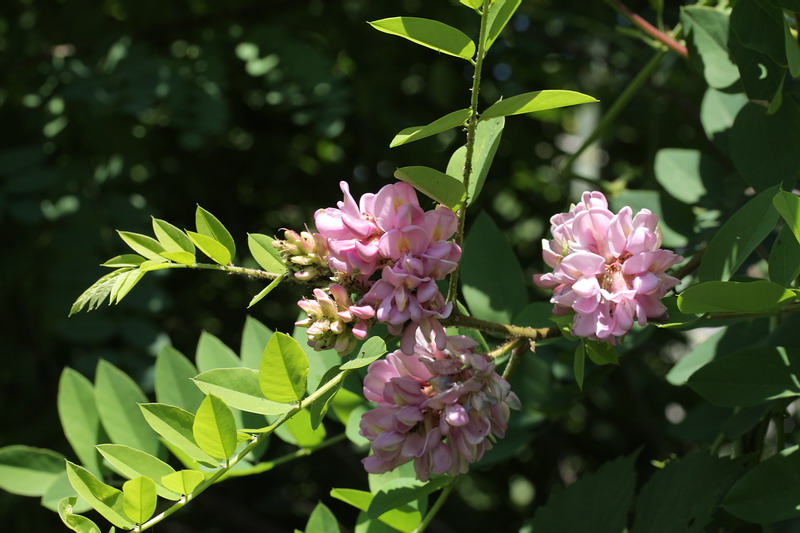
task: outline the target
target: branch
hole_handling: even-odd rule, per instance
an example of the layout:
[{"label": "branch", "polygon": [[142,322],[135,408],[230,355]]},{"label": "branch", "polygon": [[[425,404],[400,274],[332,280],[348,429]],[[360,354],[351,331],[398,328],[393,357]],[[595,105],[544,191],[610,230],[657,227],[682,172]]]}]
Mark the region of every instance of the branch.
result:
[{"label": "branch", "polygon": [[557,337],[561,337],[561,332],[557,327],[549,328],[536,328],[497,323],[484,320],[462,314],[455,309],[449,318],[441,320],[441,323],[446,326],[471,328],[509,338],[523,338],[533,340],[538,340]]},{"label": "branch", "polygon": [[633,24],[645,33],[668,47],[682,57],[687,58],[688,54],[687,48],[676,41],[672,36],[661,31],[646,20],[640,16],[634,13],[625,5],[619,0],[609,0],[613,7],[624,16]]}]

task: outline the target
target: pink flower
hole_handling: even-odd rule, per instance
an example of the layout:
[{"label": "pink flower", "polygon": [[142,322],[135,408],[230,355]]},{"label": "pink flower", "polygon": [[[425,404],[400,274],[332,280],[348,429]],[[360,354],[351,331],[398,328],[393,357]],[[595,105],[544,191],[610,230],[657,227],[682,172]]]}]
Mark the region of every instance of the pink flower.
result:
[{"label": "pink flower", "polygon": [[350,295],[342,285],[332,284],[327,291],[318,288],[313,290],[314,300],[304,299],[299,301],[298,306],[309,315],[306,319],[296,322],[296,326],[307,327],[308,343],[317,350],[323,350],[333,348],[341,355],[346,355],[354,349],[359,340],[363,340],[366,336],[374,315],[373,307],[353,305]]},{"label": "pink flower", "polygon": [[361,461],[369,473],[383,473],[413,460],[418,479],[426,482],[432,474],[457,474],[466,472],[470,464],[480,460],[486,451],[492,448],[492,439],[504,437],[511,408],[519,409],[519,401],[507,382],[495,372],[494,365],[487,356],[471,351],[476,343],[465,336],[444,337],[444,349],[417,334],[413,354],[407,355],[400,351],[393,352],[384,359],[370,364],[364,383],[364,397],[378,404],[376,408],[364,414],[360,424],[361,434],[371,441],[373,454]]},{"label": "pink flower", "polygon": [[534,282],[541,287],[553,288],[554,314],[565,314],[570,308],[576,313],[571,330],[575,335],[613,343],[628,332],[636,321],[643,326],[649,318],[657,318],[666,314],[666,308],[659,300],[680,281],[666,274],[666,270],[682,260],[676,253],[661,249],[661,233],[657,227],[658,217],[645,208],[632,217],[632,209],[626,206],[617,214],[611,213],[602,192],[584,192],[581,201],[568,212],[551,217],[552,240],[543,240],[543,256],[545,263],[554,268],[553,273],[534,275]]}]

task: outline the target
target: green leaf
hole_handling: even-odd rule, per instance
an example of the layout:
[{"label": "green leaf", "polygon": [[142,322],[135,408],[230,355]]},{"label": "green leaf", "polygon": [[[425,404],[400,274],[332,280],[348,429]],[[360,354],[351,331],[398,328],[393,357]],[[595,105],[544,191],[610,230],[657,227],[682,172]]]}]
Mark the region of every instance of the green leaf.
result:
[{"label": "green leaf", "polygon": [[771,249],[768,261],[769,267],[769,274],[770,280],[782,286],[789,286],[800,274],[800,244],[789,226],[784,226],[781,230]]},{"label": "green leaf", "polygon": [[483,2],[483,0],[459,0],[460,3],[466,6],[476,10],[480,8]]},{"label": "green leaf", "polygon": [[767,107],[771,101],[775,99],[782,90],[782,84],[785,78],[786,68],[777,64],[767,55],[743,45],[735,33],[730,33],[729,38],[729,48],[731,55],[739,70],[741,79],[741,84],[748,98],[760,106]]},{"label": "green leaf", "polygon": [[249,368],[258,370],[264,350],[273,332],[261,322],[251,316],[247,316],[243,330],[240,351],[240,356],[243,366]]},{"label": "green leaf", "polygon": [[729,87],[739,79],[740,75],[737,67],[730,58],[728,47],[729,24],[730,16],[722,11],[707,7],[693,6],[686,6],[681,11],[681,21],[685,28],[687,45],[690,63],[703,74],[709,86],[713,88],[722,89]]},{"label": "green leaf", "polygon": [[[504,116],[493,119],[478,121],[473,149],[472,170],[470,177],[466,204],[470,205],[478,197],[481,192],[500,142],[505,123]],[[466,155],[466,146],[462,146],[454,152],[449,161],[446,173],[447,175],[457,177],[463,183]]]},{"label": "green leaf", "polygon": [[196,262],[196,258],[195,254],[187,252],[179,251],[181,252],[165,252],[160,255],[165,258],[171,261],[185,265],[190,266],[194,265]]},{"label": "green leaf", "polygon": [[252,298],[247,307],[248,309],[260,301],[265,297],[276,287],[284,280],[285,274],[282,274],[273,280],[263,289]]},{"label": "green leaf", "polygon": [[182,354],[172,346],[166,345],[160,351],[156,359],[155,368],[155,387],[156,399],[160,403],[175,405],[193,413],[205,397],[190,380],[199,373],[194,365]]},{"label": "green leaf", "polygon": [[[330,404],[341,389],[343,383],[341,381],[331,388],[308,407],[310,418],[310,424],[312,429],[316,429],[322,422],[322,420],[327,412]],[[334,366],[323,376],[315,390],[319,390],[324,385],[339,374],[339,366]]]},{"label": "green leaf", "polygon": [[425,497],[445,487],[454,481],[451,476],[441,476],[426,482],[413,478],[400,478],[392,480],[382,486],[371,501],[367,511],[369,517],[375,519],[391,510]]},{"label": "green leaf", "polygon": [[[660,219],[658,225],[662,233],[664,246],[669,247],[683,247],[689,242],[686,236],[693,230],[688,222],[692,216],[691,210],[685,205],[683,213],[679,209],[682,204],[666,204],[668,198],[653,190],[626,190],[611,197],[609,202],[613,211],[618,211],[625,206],[630,206],[634,213],[644,208],[649,210]],[[679,226],[681,220],[685,221],[684,226]],[[674,222],[674,226],[669,224]]]},{"label": "green leaf", "polygon": [[312,512],[305,527],[305,533],[340,533],[340,528],[334,514],[321,502],[319,502]]},{"label": "green leaf", "polygon": [[666,377],[667,381],[676,386],[685,385],[691,375],[716,357],[718,352],[718,348],[726,333],[724,329],[717,332],[701,343],[693,347],[670,371]]},{"label": "green leaf", "polygon": [[294,403],[302,399],[306,391],[309,368],[308,360],[304,351],[294,339],[280,332],[276,332],[271,338],[264,351],[259,372],[259,387],[265,398],[278,403]]},{"label": "green leaf", "polygon": [[143,476],[155,481],[158,495],[168,500],[178,500],[181,495],[163,487],[160,483],[161,478],[175,472],[173,468],[156,457],[131,447],[123,445],[104,444],[97,446],[98,450],[109,463],[126,478],[131,479]]},{"label": "green leaf", "polygon": [[521,5],[521,0],[496,0],[490,5],[487,23],[488,29],[485,47],[485,50],[488,51],[506,26],[517,9]]},{"label": "green leaf", "polygon": [[749,101],[743,93],[727,93],[710,88],[705,93],[701,104],[700,119],[707,137],[726,153],[729,153],[729,132],[739,112]]},{"label": "green leaf", "polygon": [[532,530],[537,533],[590,531],[594,533],[618,533],[626,529],[627,517],[634,493],[636,476],[634,466],[638,451],[627,457],[621,457],[605,463],[594,474],[587,474],[564,490],[552,493],[547,503],[535,513],[532,523]]},{"label": "green leaf", "polygon": [[578,92],[565,90],[541,90],[517,95],[497,102],[484,111],[481,116],[481,120],[486,120],[491,118],[529,113],[559,108],[586,103],[599,102],[595,98]]},{"label": "green leaf", "polygon": [[465,196],[464,186],[458,179],[431,168],[422,166],[410,166],[397,169],[394,174],[395,178],[408,183],[421,192],[436,201],[455,210],[462,204]]},{"label": "green leaf", "polygon": [[800,78],[800,47],[798,42],[791,33],[789,25],[784,17],[783,23],[784,29],[784,41],[785,53],[790,73],[793,78]]},{"label": "green leaf", "polygon": [[251,253],[256,261],[265,271],[277,274],[282,274],[288,270],[278,250],[273,246],[274,238],[260,234],[248,234],[248,245]]},{"label": "green leaf", "polygon": [[763,313],[773,311],[797,299],[795,294],[779,285],[765,280],[760,280],[749,282],[720,282],[716,281],[701,283],[686,289],[678,297],[678,308],[685,313],[710,313],[722,312]]},{"label": "green leaf", "polygon": [[140,269],[132,270],[123,274],[118,278],[109,295],[109,304],[116,304],[120,302],[144,276],[146,272],[140,266]]},{"label": "green leaf", "polygon": [[287,412],[293,407],[288,403],[283,403],[263,398],[259,384],[259,372],[248,368],[229,368],[225,369],[213,369],[200,374],[193,379],[198,388],[207,394],[212,394],[220,398],[232,407],[243,411],[268,415],[279,415]]},{"label": "green leaf", "polygon": [[80,295],[72,305],[68,316],[71,316],[88,306],[87,311],[95,309],[111,294],[112,290],[122,275],[132,271],[128,267],[115,270],[105,275],[100,278]]},{"label": "green leaf", "polygon": [[797,505],[800,500],[800,453],[797,446],[792,446],[755,465],[731,488],[723,503],[723,508],[738,518],[753,523],[766,524],[788,519],[800,517],[800,510]]},{"label": "green leaf", "polygon": [[741,350],[712,361],[695,372],[688,380],[688,385],[710,403],[723,406],[747,406],[756,405],[773,399],[800,396],[800,382],[798,378],[800,371],[800,351],[781,347],[763,346]]},{"label": "green leaf", "polygon": [[59,502],[57,510],[62,522],[71,530],[80,533],[100,533],[99,527],[91,520],[83,516],[74,513],[74,508],[76,505],[76,497],[65,497]]},{"label": "green leaf", "polygon": [[583,343],[585,348],[586,354],[596,365],[619,364],[619,358],[614,346],[606,342],[599,342],[587,340]]},{"label": "green leaf", "polygon": [[234,240],[230,233],[224,226],[215,216],[198,205],[195,214],[195,221],[197,232],[222,244],[227,250],[232,259],[236,254],[236,248]]},{"label": "green leaf", "polygon": [[237,443],[236,426],[233,413],[224,401],[210,394],[201,404],[196,413],[193,428],[193,433],[195,440],[200,448],[213,457],[223,460],[229,459],[234,453]]},{"label": "green leaf", "polygon": [[800,199],[795,194],[783,191],[780,191],[774,196],[772,201],[775,208],[785,221],[787,225],[795,235],[796,239],[800,242]]},{"label": "green leaf", "polygon": [[743,46],[757,51],[768,56],[778,65],[786,65],[786,58],[782,31],[783,15],[781,9],[766,2],[758,1],[749,1],[745,2],[737,2],[733,7],[730,17],[731,28]]},{"label": "green leaf", "polygon": [[77,493],[72,487],[69,481],[66,470],[62,462],[61,472],[49,487],[41,499],[40,502],[43,507],[58,512],[58,506],[65,498],[76,498],[75,502],[72,506],[72,513],[80,513],[90,510],[91,506],[81,498],[77,498]]},{"label": "green leaf", "polygon": [[673,198],[690,205],[694,205],[707,194],[703,177],[718,176],[725,176],[724,171],[715,161],[696,150],[678,149],[660,149],[656,154],[654,168],[656,179]]},{"label": "green leaf", "polygon": [[690,456],[669,461],[663,469],[657,470],[641,490],[636,502],[636,512],[632,533],[670,533],[678,531],[685,533],[704,533],[718,505],[728,490],[744,471],[745,461],[741,459],[733,460],[711,456],[707,453],[696,453]]},{"label": "green leaf", "polygon": [[99,266],[118,268],[123,267],[128,267],[135,268],[140,266],[145,260],[145,258],[135,254],[123,254],[108,260]]},{"label": "green leaf", "polygon": [[195,263],[195,246],[189,238],[183,231],[171,224],[161,219],[153,218],[152,221],[154,232],[158,240],[164,248],[165,252],[172,254],[175,253],[183,253],[179,257],[184,259],[181,263],[189,265]]},{"label": "green leaf", "polygon": [[301,448],[311,449],[319,445],[325,440],[327,433],[324,425],[320,424],[315,428],[312,427],[311,422],[310,413],[308,409],[303,409],[297,413],[276,429],[274,433],[285,442],[295,445]]},{"label": "green leaf", "polygon": [[123,488],[123,508],[126,515],[138,524],[142,524],[148,520],[155,512],[157,500],[156,491],[156,486],[153,480],[146,477],[137,477],[124,483]]},{"label": "green leaf", "polygon": [[93,386],[89,380],[73,369],[65,368],[60,377],[57,402],[58,413],[65,436],[80,460],[88,469],[99,474],[100,470],[100,464],[95,445],[102,440],[102,431],[99,417],[96,406]]},{"label": "green leaf", "polygon": [[435,135],[442,132],[462,125],[466,122],[470,115],[470,109],[461,109],[450,113],[426,125],[406,128],[399,132],[390,143],[390,148],[398,146]]},{"label": "green leaf", "polygon": [[141,411],[145,419],[152,429],[173,446],[184,453],[193,460],[211,465],[216,465],[217,461],[201,449],[195,441],[193,435],[194,415],[178,407],[162,404],[150,403],[148,404],[140,404]]},{"label": "green leaf", "polygon": [[[385,513],[378,518],[382,522],[399,530],[409,532],[419,525],[422,520],[422,515],[420,511],[406,504]],[[373,495],[369,492],[353,489],[335,488],[329,493],[332,497],[342,501],[365,512],[367,511],[373,499]]]},{"label": "green leaf", "polygon": [[508,324],[527,304],[527,290],[523,271],[510,245],[490,217],[482,211],[473,222],[464,244],[464,253],[461,261],[463,294],[472,315],[481,319]]},{"label": "green leaf", "polygon": [[573,363],[573,370],[576,383],[581,391],[583,386],[585,367],[586,349],[583,341],[578,343],[575,351]]},{"label": "green leaf", "polygon": [[80,466],[67,461],[67,472],[70,482],[77,493],[105,518],[115,526],[125,529],[133,529],[134,525],[127,517],[124,511],[123,496],[122,492],[100,481],[92,473]]},{"label": "green leaf", "polygon": [[108,435],[114,443],[128,445],[154,455],[158,455],[161,448],[157,438],[150,430],[139,409],[137,404],[147,402],[147,398],[133,380],[126,374],[107,361],[100,360],[97,366],[95,384],[95,400],[100,419]]},{"label": "green leaf", "polygon": [[341,365],[341,370],[355,369],[367,366],[384,355],[387,351],[386,345],[382,338],[377,336],[373,336],[368,339],[361,347],[355,357]]},{"label": "green leaf", "polygon": [[791,11],[796,13],[800,13],[800,0],[766,0],[769,2],[786,10]]},{"label": "green leaf", "polygon": [[360,421],[365,413],[370,410],[364,403],[361,403],[351,411],[345,425],[345,433],[348,440],[358,447],[366,448],[371,442],[360,433]]},{"label": "green leaf", "polygon": [[228,265],[233,257],[228,249],[223,244],[211,237],[193,232],[187,231],[186,233],[195,245],[207,256],[217,263],[223,266]]},{"label": "green leaf", "polygon": [[773,185],[783,184],[787,189],[791,188],[800,169],[800,152],[795,149],[800,143],[800,112],[795,105],[783,105],[775,114],[769,115],[763,107],[754,103],[749,103],[738,113],[730,134],[730,146],[733,162],[740,175],[757,191],[762,191]]},{"label": "green leaf", "polygon": [[183,495],[189,495],[206,479],[202,472],[195,470],[181,470],[163,477],[161,483],[170,490]]},{"label": "green leaf", "polygon": [[727,280],[734,274],[755,249],[773,229],[779,216],[772,205],[772,199],[777,191],[777,187],[772,187],[759,194],[750,200],[727,220],[717,232],[708,244],[699,269],[698,274],[700,281]]},{"label": "green leaf", "polygon": [[233,350],[232,350],[213,334],[203,331],[199,340],[196,351],[196,361],[198,369],[201,372],[219,368],[233,368],[242,366],[242,362]]},{"label": "green leaf", "polygon": [[64,470],[64,457],[60,454],[51,450],[19,445],[14,445],[0,448],[0,488],[10,493],[25,496],[43,496]]},{"label": "green leaf", "polygon": [[470,61],[476,52],[476,46],[470,38],[459,30],[438,21],[414,17],[393,17],[370,22],[371,26],[381,32],[402,37],[415,43],[434,50]]},{"label": "green leaf", "polygon": [[148,259],[163,262],[164,258],[160,254],[165,251],[164,247],[157,241],[151,237],[141,234],[117,230],[117,232],[121,238],[129,247],[142,256]]}]

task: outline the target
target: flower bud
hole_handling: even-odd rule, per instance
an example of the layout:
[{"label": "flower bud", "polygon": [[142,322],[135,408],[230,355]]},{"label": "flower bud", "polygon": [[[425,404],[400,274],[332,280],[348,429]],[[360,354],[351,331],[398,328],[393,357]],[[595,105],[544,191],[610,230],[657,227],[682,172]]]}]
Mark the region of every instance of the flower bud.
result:
[{"label": "flower bud", "polygon": [[326,239],[319,234],[306,231],[299,233],[292,230],[284,230],[284,240],[275,240],[272,245],[279,250],[287,265],[294,274],[295,278],[302,281],[309,281],[329,274],[328,263],[328,250]]},{"label": "flower bud", "polygon": [[348,292],[342,285],[334,284],[327,289],[318,289],[313,290],[314,300],[305,299],[298,301],[298,306],[308,314],[308,318],[296,322],[297,326],[306,327],[310,346],[319,351],[333,348],[342,356],[346,355],[352,351],[360,340],[366,337],[366,333],[372,323],[372,315],[363,308],[354,305]]}]

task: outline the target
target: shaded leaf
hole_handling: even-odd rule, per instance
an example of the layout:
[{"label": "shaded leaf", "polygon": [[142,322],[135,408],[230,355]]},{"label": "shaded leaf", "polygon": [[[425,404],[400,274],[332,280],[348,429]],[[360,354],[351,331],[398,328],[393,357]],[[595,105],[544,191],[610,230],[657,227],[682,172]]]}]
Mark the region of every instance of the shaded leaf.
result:
[{"label": "shaded leaf", "polygon": [[683,291],[678,297],[678,308],[685,313],[710,313],[722,312],[764,313],[775,310],[797,298],[795,294],[779,285],[765,280],[760,280],[751,282],[715,281],[707,282],[692,286]]},{"label": "shaded leaf", "polygon": [[574,354],[573,365],[573,370],[576,383],[581,391],[583,386],[585,369],[586,349],[584,344],[581,340],[577,346]]},{"label": "shaded leaf", "polygon": [[685,28],[689,60],[698,70],[702,72],[709,86],[713,88],[722,89],[729,87],[739,79],[740,75],[737,67],[730,58],[728,47],[729,23],[730,16],[722,11],[708,7],[694,6],[686,6],[681,12],[681,21]]},{"label": "shaded leaf", "polygon": [[195,411],[204,398],[204,396],[191,381],[198,373],[194,365],[182,354],[172,346],[166,345],[160,351],[156,359],[155,368],[155,388],[156,398],[159,403],[177,406],[191,412]]},{"label": "shaded leaf", "polygon": [[795,235],[796,239],[800,242],[800,199],[795,194],[783,191],[779,191],[773,198],[773,205],[785,221],[787,225]]},{"label": "shaded leaf", "polygon": [[339,533],[340,529],[337,520],[331,511],[321,502],[319,502],[312,512],[305,527],[305,533]]},{"label": "shaded leaf", "polygon": [[301,448],[313,448],[319,445],[325,440],[327,433],[324,425],[318,423],[317,427],[312,427],[309,409],[304,409],[298,412],[275,430],[275,434],[285,442],[295,445]]},{"label": "shaded leaf", "polygon": [[240,351],[240,356],[243,366],[253,369],[258,370],[264,350],[269,340],[273,333],[269,328],[255,318],[247,316],[243,330]]},{"label": "shaded leaf", "polygon": [[213,369],[222,368],[230,368],[241,367],[242,363],[237,354],[218,338],[212,334],[204,331],[201,335],[197,345],[195,358],[199,372],[205,372]]},{"label": "shaded leaf", "polygon": [[783,226],[771,249],[768,261],[770,280],[782,286],[789,286],[800,274],[800,244],[789,226]]},{"label": "shaded leaf", "polygon": [[95,402],[94,389],[90,381],[78,372],[70,368],[65,368],[60,377],[57,402],[59,417],[65,436],[83,465],[93,472],[100,473],[100,464],[95,445],[102,440],[102,431],[100,421]]},{"label": "shaded leaf", "polygon": [[59,515],[63,523],[71,530],[81,533],[100,533],[100,529],[93,521],[83,516],[74,513],[74,509],[76,504],[76,497],[64,497],[59,503],[57,509]]},{"label": "shaded leaf", "polygon": [[0,488],[10,493],[25,496],[43,496],[60,475],[64,472],[64,457],[60,454],[51,450],[20,445],[13,445],[0,448]]}]

